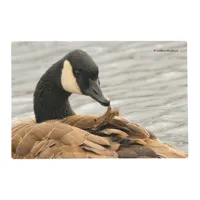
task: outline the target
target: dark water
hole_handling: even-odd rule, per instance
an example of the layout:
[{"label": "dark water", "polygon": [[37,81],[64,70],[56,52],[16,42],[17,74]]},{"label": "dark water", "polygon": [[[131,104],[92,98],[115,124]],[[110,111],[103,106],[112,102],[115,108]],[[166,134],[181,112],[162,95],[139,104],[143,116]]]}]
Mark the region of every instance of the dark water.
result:
[{"label": "dark water", "polygon": [[[33,107],[32,98],[34,89],[37,82],[43,73],[54,63],[65,55],[69,51],[76,49],[81,49],[88,52],[99,66],[101,86],[106,96],[110,97],[112,107],[118,108],[122,116],[143,126],[155,133],[160,139],[169,144],[174,145],[187,152],[188,141],[187,104],[187,47],[185,42],[32,42],[17,42],[12,44],[12,115],[13,119],[22,115],[26,115],[33,114]],[[75,112],[81,114],[102,114],[106,109],[88,97],[77,95],[72,95],[70,99]],[[174,52],[158,52],[153,50],[155,49],[167,49],[174,50]]]}]

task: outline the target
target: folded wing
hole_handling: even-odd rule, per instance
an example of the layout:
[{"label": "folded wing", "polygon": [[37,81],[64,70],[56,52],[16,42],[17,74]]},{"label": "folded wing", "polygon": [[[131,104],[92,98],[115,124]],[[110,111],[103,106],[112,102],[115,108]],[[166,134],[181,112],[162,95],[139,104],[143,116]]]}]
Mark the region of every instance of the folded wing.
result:
[{"label": "folded wing", "polygon": [[84,115],[76,115],[60,120],[52,120],[38,124],[32,119],[24,121],[18,121],[13,124],[12,131],[12,157],[15,158],[118,158],[158,158],[162,157],[167,158],[183,158],[188,156],[185,153],[159,141],[153,134],[142,127],[127,120],[119,116],[118,110],[113,110],[109,107],[106,113],[102,116]]}]

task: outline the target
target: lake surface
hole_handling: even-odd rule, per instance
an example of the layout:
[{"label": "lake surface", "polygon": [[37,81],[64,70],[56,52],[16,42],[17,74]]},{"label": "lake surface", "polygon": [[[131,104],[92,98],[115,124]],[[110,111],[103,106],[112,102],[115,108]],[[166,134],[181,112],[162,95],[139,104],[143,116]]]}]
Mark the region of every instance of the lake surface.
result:
[{"label": "lake surface", "polygon": [[[61,58],[70,51],[76,49],[81,49],[87,52],[99,66],[101,86],[105,95],[109,97],[113,108],[118,108],[122,116],[150,130],[162,141],[178,147],[188,153],[188,131],[187,108],[187,46],[186,42],[14,42],[12,45],[12,119],[27,115],[33,115],[33,94],[36,84],[41,76],[50,66]],[[78,114],[102,114],[107,109],[88,97],[74,94],[70,98],[71,104],[74,110]]]}]

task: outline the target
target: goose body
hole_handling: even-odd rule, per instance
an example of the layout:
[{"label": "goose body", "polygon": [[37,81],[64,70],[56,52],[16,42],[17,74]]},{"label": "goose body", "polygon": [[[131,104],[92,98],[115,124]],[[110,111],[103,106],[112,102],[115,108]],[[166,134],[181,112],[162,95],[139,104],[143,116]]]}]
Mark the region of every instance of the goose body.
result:
[{"label": "goose body", "polygon": [[[41,78],[38,83],[34,95],[34,106],[35,118],[28,118],[15,121],[12,126],[12,157],[16,159],[51,158],[186,158],[187,154],[169,145],[163,143],[153,134],[144,128],[121,117],[118,110],[111,109],[109,100],[105,98],[101,90],[98,75],[98,67],[88,54],[81,50],[77,50],[71,52],[51,67],[47,71]],[[70,106],[68,99],[72,92],[89,96],[104,106],[108,106],[107,111],[100,116],[88,115],[76,115]]]}]

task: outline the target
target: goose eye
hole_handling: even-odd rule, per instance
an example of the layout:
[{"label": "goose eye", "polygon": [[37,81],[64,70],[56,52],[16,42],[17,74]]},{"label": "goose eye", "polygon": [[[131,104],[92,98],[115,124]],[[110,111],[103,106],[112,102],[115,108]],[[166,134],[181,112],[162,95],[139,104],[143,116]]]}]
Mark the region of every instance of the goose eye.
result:
[{"label": "goose eye", "polygon": [[81,72],[77,70],[74,71],[74,72],[76,76],[80,76],[81,74]]}]

